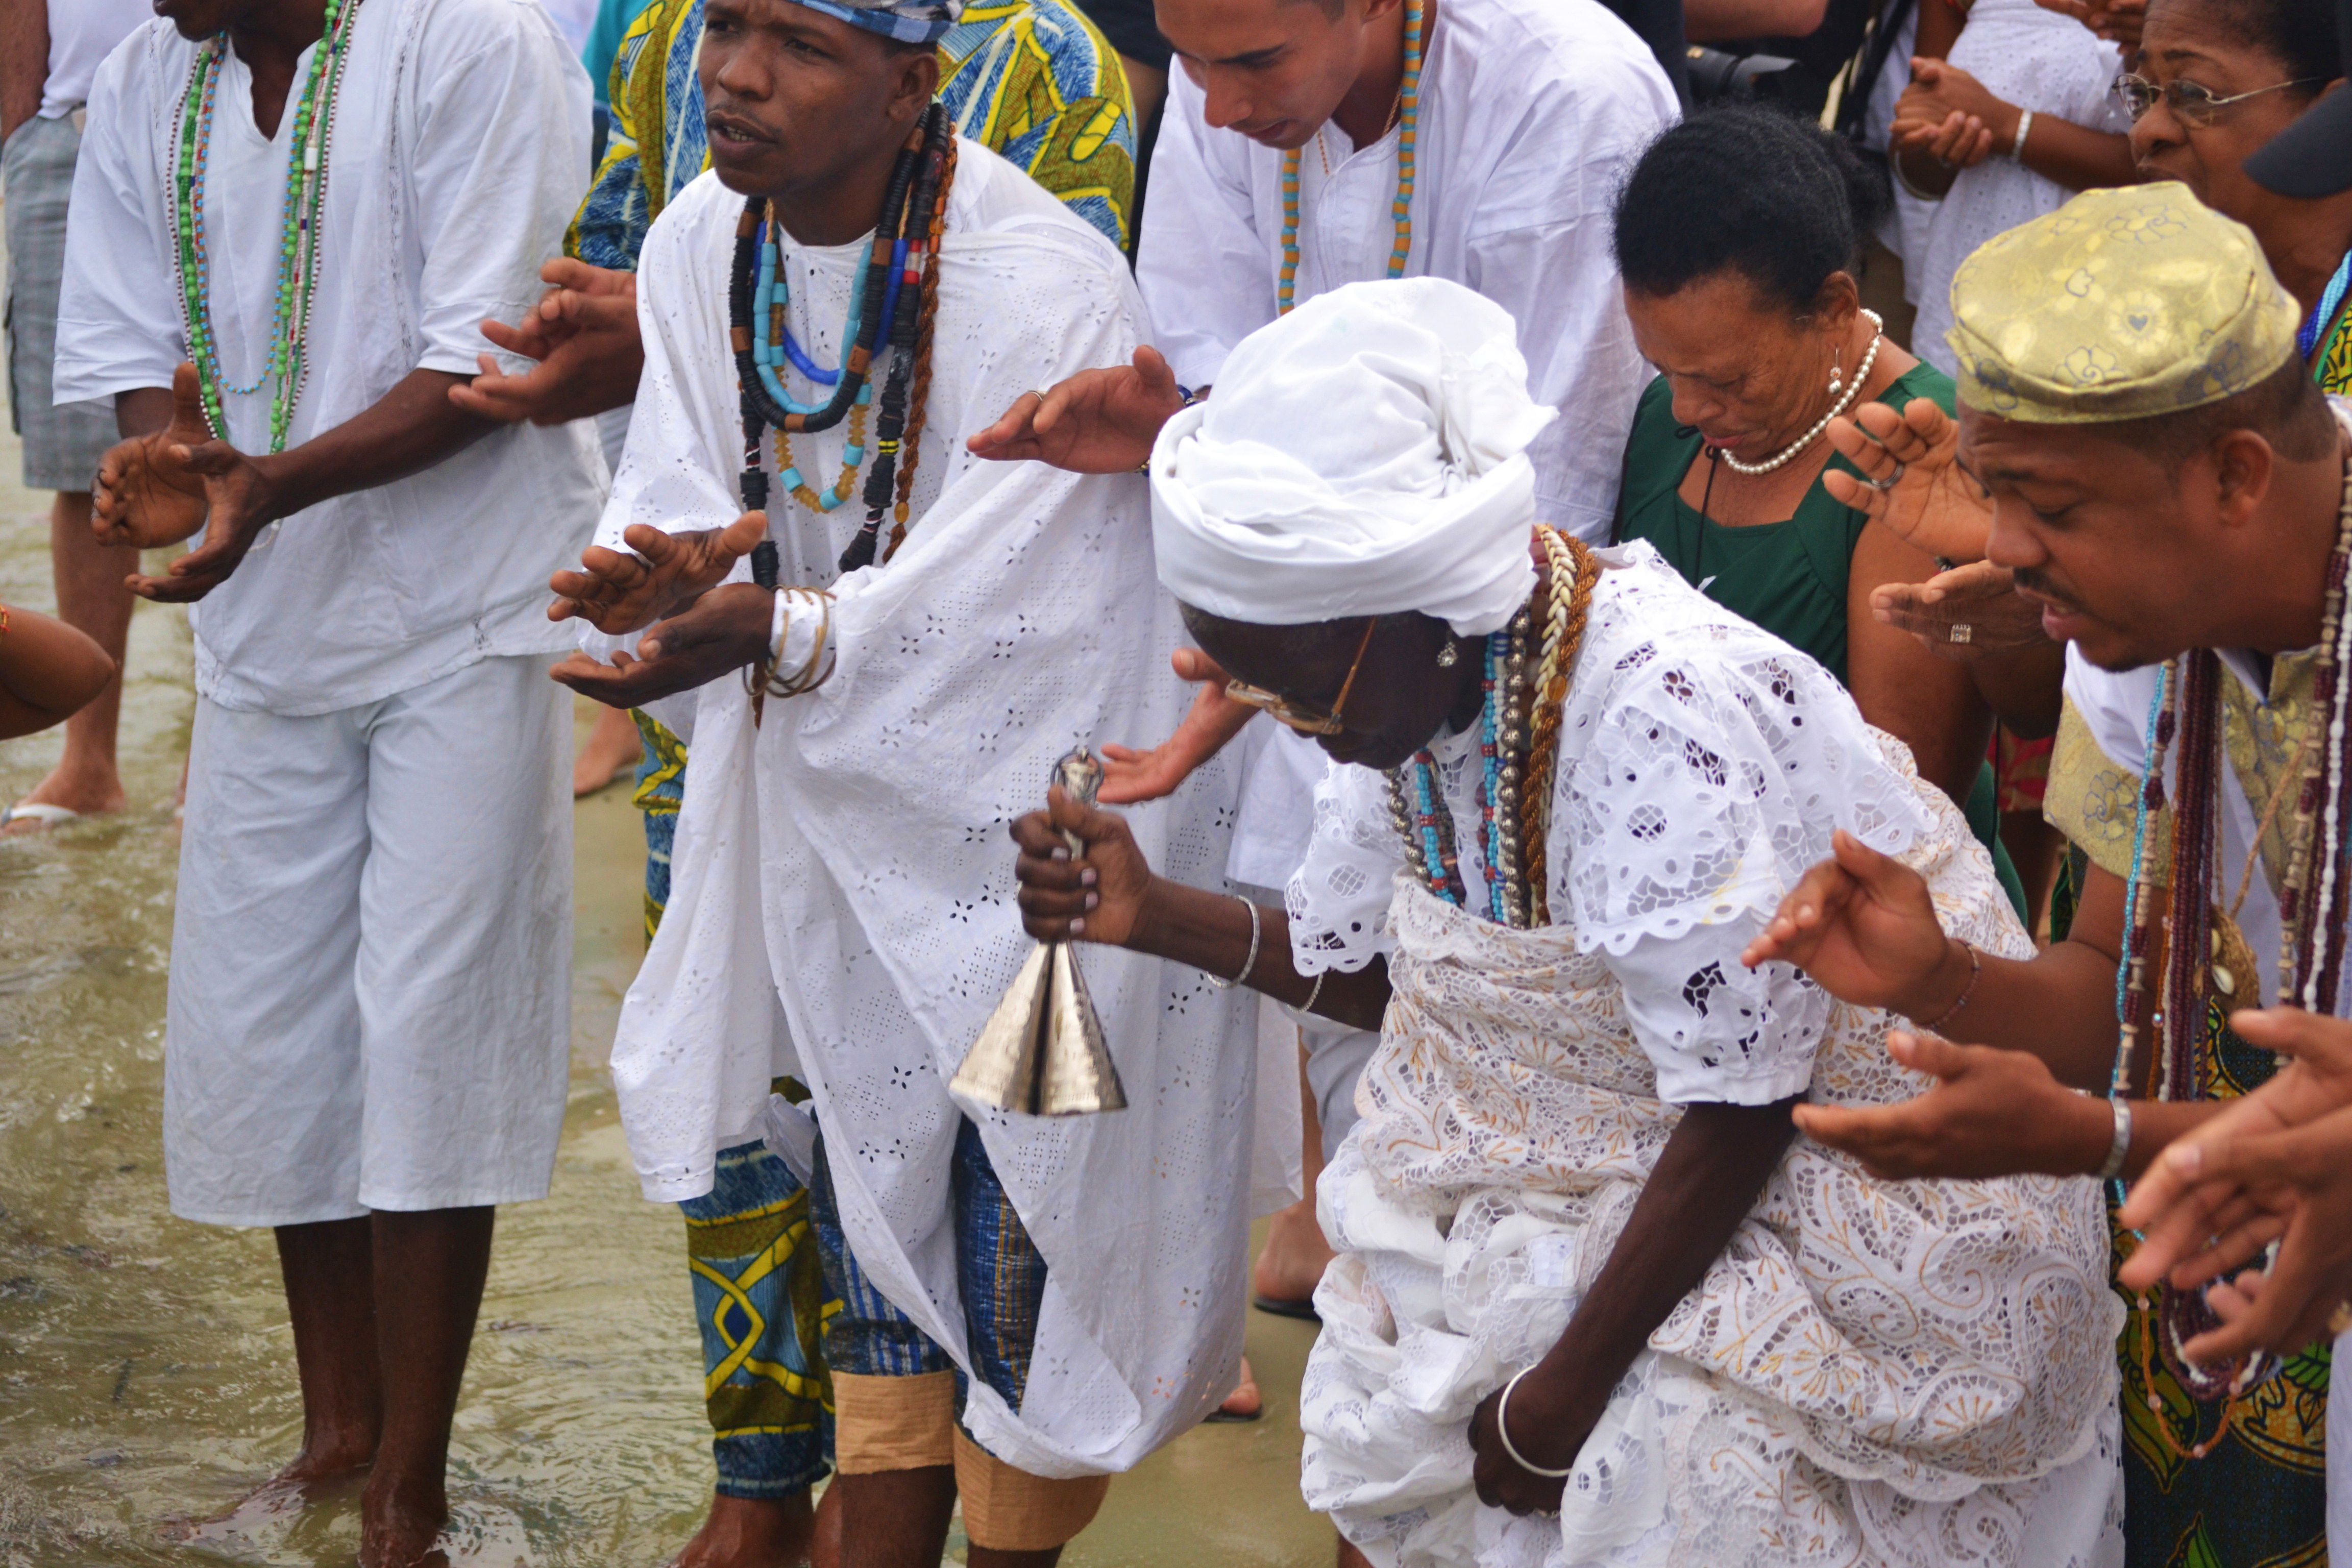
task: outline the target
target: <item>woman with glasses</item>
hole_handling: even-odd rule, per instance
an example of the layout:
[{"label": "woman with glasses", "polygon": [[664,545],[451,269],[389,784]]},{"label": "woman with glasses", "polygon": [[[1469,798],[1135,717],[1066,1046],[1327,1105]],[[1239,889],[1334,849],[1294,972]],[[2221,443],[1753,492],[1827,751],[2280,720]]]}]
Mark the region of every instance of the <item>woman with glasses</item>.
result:
[{"label": "woman with glasses", "polygon": [[1794,1101],[1885,1102],[1909,1081],[1883,1054],[1887,1014],[1837,1005],[1783,965],[1743,968],[1737,951],[1835,827],[1894,848],[1989,952],[2032,951],[1957,812],[1814,661],[1696,592],[1643,543],[1597,552],[1538,522],[1528,444],[1553,416],[1529,399],[1508,316],[1457,284],[1423,279],[1357,284],[1322,295],[1237,346],[1212,399],[1168,424],[1151,459],[1156,565],[1199,642],[1258,704],[1330,756],[1307,858],[1277,909],[1155,877],[1118,817],[1063,797],[1014,825],[1023,913],[1033,934],[1153,952],[1306,1010],[1382,1029],[1357,1099],[1364,1117],[1318,1182],[1320,1216],[1339,1253],[1315,1295],[1323,1323],[1301,1393],[1305,1495],[1372,1559],[1422,1568],[1969,1563],[1985,1568],[2092,1568],[2113,1538],[2116,1323],[2098,1193],[2091,1182],[1887,1184],[1790,1135]]},{"label": "woman with glasses", "polygon": [[2116,91],[2132,114],[2131,147],[2142,177],[2182,181],[2207,205],[2251,227],[2274,272],[2305,313],[2302,347],[2323,390],[2352,395],[2352,336],[2343,330],[2348,267],[2352,267],[2352,192],[2311,201],[2274,195],[2246,174],[2243,162],[2292,122],[2343,74],[2336,8],[2331,0],[2151,0],[2136,71],[2118,79]]}]

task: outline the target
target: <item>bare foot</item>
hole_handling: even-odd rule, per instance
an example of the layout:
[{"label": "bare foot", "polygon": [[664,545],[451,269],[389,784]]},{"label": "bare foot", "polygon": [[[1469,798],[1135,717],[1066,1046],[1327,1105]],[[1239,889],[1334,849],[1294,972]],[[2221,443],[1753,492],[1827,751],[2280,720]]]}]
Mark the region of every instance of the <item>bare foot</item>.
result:
[{"label": "bare foot", "polygon": [[380,1469],[371,1479],[362,1497],[362,1538],[359,1563],[362,1568],[447,1568],[447,1555],[438,1549],[438,1541],[449,1520],[446,1491],[436,1476],[430,1484],[408,1483],[398,1487]]},{"label": "bare foot", "polygon": [[602,707],[588,738],[583,742],[575,759],[572,786],[575,799],[599,792],[636,765],[641,754],[641,739],[634,720],[627,710]]},{"label": "bare foot", "polygon": [[207,1546],[234,1557],[311,1508],[353,1490],[369,1463],[368,1453],[306,1451],[222,1513],[200,1519],[183,1518],[168,1521],[162,1531],[165,1538],[180,1544]]},{"label": "bare foot", "polygon": [[1325,1269],[1336,1255],[1328,1244],[1317,1219],[1312,1196],[1274,1214],[1269,1219],[1266,1243],[1254,1265],[1252,1291],[1272,1302],[1309,1302]]},{"label": "bare foot", "polygon": [[670,1568],[799,1568],[810,1560],[814,1520],[807,1490],[779,1499],[741,1499],[716,1493],[702,1527],[670,1563]]},{"label": "bare foot", "polygon": [[[42,780],[17,804],[54,805],[85,816],[121,811],[128,802],[118,773],[112,766],[82,766],[68,757]],[[13,836],[42,832],[47,825],[35,818],[20,817],[0,830]]]},{"label": "bare foot", "polygon": [[1264,1405],[1262,1394],[1246,1356],[1242,1359],[1238,1384],[1219,1407],[1215,1418],[1241,1422],[1255,1420],[1263,1414]]}]

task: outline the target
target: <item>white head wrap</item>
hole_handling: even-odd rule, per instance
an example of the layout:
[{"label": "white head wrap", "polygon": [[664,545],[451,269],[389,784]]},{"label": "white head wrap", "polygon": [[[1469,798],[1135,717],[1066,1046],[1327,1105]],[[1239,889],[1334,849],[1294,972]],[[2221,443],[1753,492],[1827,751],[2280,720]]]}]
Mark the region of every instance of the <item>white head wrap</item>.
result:
[{"label": "white head wrap", "polygon": [[1523,449],[1555,415],[1531,399],[1511,316],[1494,302],[1451,280],[1428,278],[1353,284],[1317,298],[1244,339],[1227,358],[1209,400],[1180,413],[1160,430],[1150,461],[1156,558],[1161,582],[1182,602],[1228,619],[1264,625],[1293,625],[1415,610],[1447,621],[1458,635],[1481,635],[1501,628],[1535,587],[1528,542],[1534,514],[1534,470]]}]

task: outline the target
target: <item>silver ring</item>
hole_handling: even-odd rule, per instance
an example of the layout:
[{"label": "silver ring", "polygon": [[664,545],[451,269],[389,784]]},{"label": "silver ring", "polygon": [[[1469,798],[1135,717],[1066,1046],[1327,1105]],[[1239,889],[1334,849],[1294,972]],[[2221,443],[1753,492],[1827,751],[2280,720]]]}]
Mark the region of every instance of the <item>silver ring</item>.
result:
[{"label": "silver ring", "polygon": [[1895,468],[1892,473],[1882,480],[1863,477],[1860,482],[1883,494],[1889,492],[1903,480],[1908,467],[1900,459],[1895,459]]},{"label": "silver ring", "polygon": [[1032,388],[1027,395],[1037,398],[1041,405],[1046,401],[1048,395],[1047,391]]},{"label": "silver ring", "polygon": [[1949,627],[1948,637],[1950,643],[1963,645],[1971,644],[1973,636],[1973,626],[1968,623],[1955,623]]}]

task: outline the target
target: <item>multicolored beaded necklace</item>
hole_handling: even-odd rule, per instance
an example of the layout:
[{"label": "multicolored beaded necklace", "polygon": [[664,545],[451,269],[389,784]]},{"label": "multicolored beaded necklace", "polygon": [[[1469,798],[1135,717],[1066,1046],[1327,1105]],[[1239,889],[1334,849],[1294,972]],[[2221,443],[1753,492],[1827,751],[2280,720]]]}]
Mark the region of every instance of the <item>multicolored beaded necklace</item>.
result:
[{"label": "multicolored beaded necklace", "polygon": [[[2229,677],[2212,649],[2195,649],[2178,656],[2160,669],[2147,726],[2147,769],[2137,805],[2126,900],[2126,936],[2117,984],[2118,1044],[2109,1092],[2118,1099],[2133,1092],[2137,1043],[2154,1023],[2158,1100],[2205,1099],[2197,1059],[2217,989],[2232,1004],[2250,970],[2234,924],[2219,904],[2222,690]],[[2333,1013],[2346,941],[2347,828],[2352,828],[2352,617],[2345,614],[2347,568],[2352,568],[2352,483],[2347,483],[2339,510],[2339,535],[2326,567],[2322,631],[2305,738],[2273,811],[2292,788],[2295,803],[2279,893],[2281,929],[2277,1002],[2325,1015]],[[2153,1381],[2152,1353],[2158,1352],[2180,1385],[2199,1401],[2234,1400],[2277,1369],[2279,1363],[2261,1355],[2224,1367],[2202,1367],[2181,1355],[2180,1345],[2217,1323],[2200,1291],[2166,1289],[2156,1301],[2141,1294],[2135,1308],[2150,1318],[2139,1347],[2144,1387],[2164,1441],[2178,1449]],[[2147,853],[2148,825],[2167,805],[2166,768],[2176,751],[2168,919],[2163,914]],[[2180,1453],[2200,1458],[2221,1441],[2231,1418],[2226,1404],[2220,1428]],[[2162,990],[2160,1016],[2148,1018],[2148,994]],[[2160,959],[2156,933],[2160,920],[2165,928]]]},{"label": "multicolored beaded necklace", "polygon": [[[893,358],[880,402],[876,462],[863,490],[869,515],[837,563],[845,574],[873,563],[882,516],[897,500],[893,545],[903,534],[928,384],[929,327],[936,309],[937,254],[956,162],[954,123],[935,102],[913,127],[893,168],[875,237],[889,239],[888,249],[869,241],[849,309],[842,364],[829,373],[814,364],[789,335],[785,321],[789,286],[782,279],[782,227],[765,198],[749,197],[739,221],[730,279],[730,341],[738,370],[745,451],[739,488],[746,510],[765,510],[770,485],[761,462],[767,430],[776,431],[776,458],[782,480],[801,503],[823,513],[843,505],[866,457],[865,418],[874,400],[870,378],[877,356],[887,346]],[[851,421],[843,474],[822,494],[808,485],[792,457],[789,436],[827,430],[846,418]],[[788,396],[777,370],[785,362],[833,391],[824,403],[804,405]],[[775,587],[779,553],[771,540],[752,552],[754,581]],[[899,296],[910,285],[920,293],[919,306],[900,310]],[[909,374],[915,380],[909,428]],[[900,466],[901,437],[908,453]]]},{"label": "multicolored beaded necklace", "polygon": [[[1549,923],[1545,849],[1561,710],[1600,568],[1588,547],[1546,525],[1534,530],[1549,566],[1540,646],[1535,646],[1536,600],[1521,607],[1507,626],[1486,638],[1480,723],[1479,842],[1487,870],[1486,918],[1519,930]],[[1388,773],[1392,819],[1403,838],[1412,874],[1439,897],[1465,909],[1469,900],[1458,864],[1454,822],[1428,749]],[[1536,654],[1533,703],[1529,706],[1528,678],[1530,650]]]},{"label": "multicolored beaded necklace", "polygon": [[[1414,188],[1419,88],[1424,45],[1425,13],[1423,0],[1407,0],[1402,72],[1395,114],[1400,129],[1397,189],[1392,203],[1394,239],[1385,275],[1391,279],[1402,277],[1412,242],[1411,203]],[[1283,216],[1280,267],[1277,286],[1277,315],[1286,314],[1294,308],[1296,279],[1300,257],[1298,242],[1301,150],[1294,149],[1286,153],[1281,174]]]},{"label": "multicolored beaded necklace", "polygon": [[273,386],[268,452],[283,451],[308,371],[307,336],[318,273],[320,219],[327,184],[334,110],[347,48],[361,0],[326,0],[321,33],[294,110],[268,350],[259,374],[247,385],[226,380],[209,305],[210,281],[204,210],[206,169],[219,77],[229,42],[224,32],[198,45],[178,106],[179,132],[171,212],[178,298],[207,424],[216,439],[228,437],[223,395],[251,395]]}]

